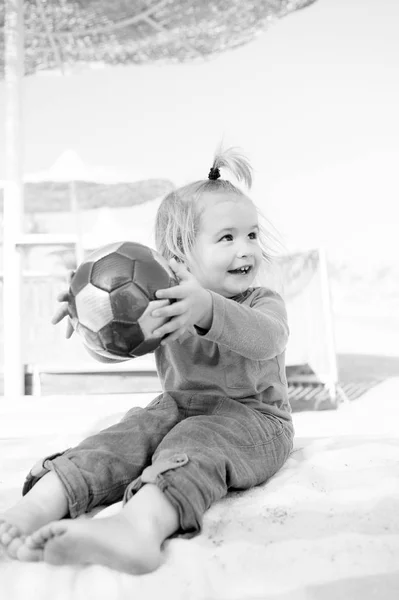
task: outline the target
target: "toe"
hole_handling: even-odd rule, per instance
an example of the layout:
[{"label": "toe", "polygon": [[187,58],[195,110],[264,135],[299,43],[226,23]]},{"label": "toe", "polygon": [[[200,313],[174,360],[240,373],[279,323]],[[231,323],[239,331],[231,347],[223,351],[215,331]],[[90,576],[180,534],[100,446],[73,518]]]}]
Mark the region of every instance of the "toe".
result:
[{"label": "toe", "polygon": [[66,527],[63,521],[56,521],[48,524],[42,527],[27,537],[26,542],[26,546],[31,549],[43,549],[47,542],[56,537],[65,533]]},{"label": "toe", "polygon": [[52,529],[51,524],[47,524],[31,534],[27,539],[27,546],[32,549],[43,547],[47,541],[53,537]]},{"label": "toe", "polygon": [[21,561],[34,562],[38,562],[43,560],[43,548],[30,549],[26,544],[22,544],[18,549],[16,554],[16,558]]},{"label": "toe", "polygon": [[0,533],[0,541],[4,546],[8,546],[14,538],[20,537],[21,533],[17,527],[11,524],[5,524],[7,523],[3,524],[2,530]]},{"label": "toe", "polygon": [[26,537],[25,544],[27,548],[32,549],[39,549],[44,547],[47,542],[52,536],[50,531],[47,531],[47,528],[41,528],[41,529]]},{"label": "toe", "polygon": [[40,545],[37,540],[33,539],[33,535],[30,535],[26,537],[25,542],[26,547],[31,548],[29,549],[34,549],[38,547],[40,547]]},{"label": "toe", "polygon": [[24,543],[24,538],[22,537],[16,537],[10,542],[6,548],[6,552],[8,556],[14,559],[17,558],[17,554],[18,550]]}]

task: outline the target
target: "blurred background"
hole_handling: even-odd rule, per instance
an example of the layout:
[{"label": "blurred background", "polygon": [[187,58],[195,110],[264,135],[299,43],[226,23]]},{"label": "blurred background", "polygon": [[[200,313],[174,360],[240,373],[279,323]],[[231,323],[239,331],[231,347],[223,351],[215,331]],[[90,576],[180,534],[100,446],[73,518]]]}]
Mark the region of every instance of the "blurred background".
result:
[{"label": "blurred background", "polygon": [[[248,155],[256,172],[251,197],[281,233],[287,255],[322,247],[326,250],[336,353],[341,380],[377,379],[399,374],[399,243],[398,230],[399,88],[399,4],[391,0],[318,0],[273,22],[242,46],[186,62],[76,68],[66,72],[44,70],[24,78],[24,151],[25,195],[25,233],[78,234],[85,251],[114,239],[133,239],[150,243],[152,219],[163,195],[172,188],[207,176],[217,144],[240,146]],[[62,290],[66,269],[71,267],[75,257],[69,248],[35,247],[26,251],[24,269],[37,275],[52,273]],[[0,81],[0,180],[5,178],[5,80]],[[36,314],[37,323],[47,328],[55,305],[53,294]],[[40,356],[36,327],[34,338],[36,356]],[[70,180],[85,180],[72,189]],[[51,355],[65,352],[52,346]]]}]

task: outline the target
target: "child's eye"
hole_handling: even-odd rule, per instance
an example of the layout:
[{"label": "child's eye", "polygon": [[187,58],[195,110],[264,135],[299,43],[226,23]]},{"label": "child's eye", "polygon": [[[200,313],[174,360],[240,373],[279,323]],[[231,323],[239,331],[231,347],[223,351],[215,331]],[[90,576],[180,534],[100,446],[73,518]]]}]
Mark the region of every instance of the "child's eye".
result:
[{"label": "child's eye", "polygon": [[[249,235],[254,237],[251,239],[257,239],[258,235],[257,232],[251,232]],[[220,241],[228,237],[231,238],[233,237],[232,234],[227,234],[223,236]]]}]

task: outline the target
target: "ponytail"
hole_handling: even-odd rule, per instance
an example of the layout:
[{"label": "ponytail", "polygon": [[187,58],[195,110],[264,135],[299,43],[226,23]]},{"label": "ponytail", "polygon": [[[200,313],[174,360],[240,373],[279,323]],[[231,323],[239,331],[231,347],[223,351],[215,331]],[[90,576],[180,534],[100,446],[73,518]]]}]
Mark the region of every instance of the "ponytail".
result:
[{"label": "ponytail", "polygon": [[215,181],[220,178],[220,169],[224,169],[231,173],[236,178],[238,182],[243,182],[248,189],[250,189],[252,185],[252,168],[247,158],[238,147],[233,147],[223,150],[219,147],[214,157],[214,160],[207,179]]}]

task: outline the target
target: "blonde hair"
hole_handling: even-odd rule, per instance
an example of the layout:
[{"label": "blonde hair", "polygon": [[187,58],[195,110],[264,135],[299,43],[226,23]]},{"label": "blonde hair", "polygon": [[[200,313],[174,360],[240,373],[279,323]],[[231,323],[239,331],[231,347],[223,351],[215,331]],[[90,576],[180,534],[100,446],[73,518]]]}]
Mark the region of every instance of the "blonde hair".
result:
[{"label": "blonde hair", "polygon": [[[204,209],[201,199],[204,194],[225,192],[237,198],[245,198],[253,202],[241,189],[228,180],[219,178],[213,179],[207,179],[193,182],[169,193],[162,201],[157,212],[155,226],[155,241],[157,251],[168,261],[173,257],[184,263],[191,255],[199,229],[201,215]],[[209,175],[211,177],[219,177],[222,168],[234,176],[238,182],[243,182],[249,190],[252,185],[252,168],[247,158],[240,149],[232,147],[224,150],[220,148],[216,151]],[[255,204],[253,203],[259,218],[259,243],[261,247],[264,263],[270,263],[274,252],[281,244],[277,233]]]}]

